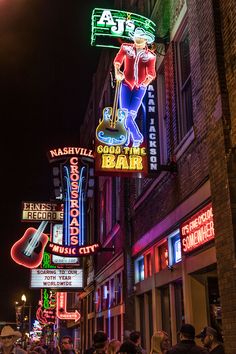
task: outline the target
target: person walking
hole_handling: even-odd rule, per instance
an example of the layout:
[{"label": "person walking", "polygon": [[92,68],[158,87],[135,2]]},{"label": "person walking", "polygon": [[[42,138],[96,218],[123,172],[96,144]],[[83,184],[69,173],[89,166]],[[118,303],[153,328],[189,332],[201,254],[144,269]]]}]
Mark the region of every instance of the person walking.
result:
[{"label": "person walking", "polygon": [[51,341],[46,351],[47,354],[59,354],[59,352],[58,348],[56,348],[53,341]]},{"label": "person walking", "polygon": [[166,354],[168,349],[169,349],[169,341],[168,334],[165,332],[161,330],[160,330],[156,332],[155,331],[151,338],[151,349],[150,354]]},{"label": "person walking", "polygon": [[119,351],[119,353],[132,354],[139,354],[138,348],[135,344],[135,343],[130,340],[129,338],[128,340],[124,341],[121,345]]},{"label": "person walking", "polygon": [[217,331],[214,328],[210,327],[206,327],[199,333],[201,334],[196,335],[196,338],[200,338],[204,346],[205,347],[206,347],[211,354],[225,354],[223,343],[219,340],[219,335]]},{"label": "person walking", "polygon": [[26,354],[27,352],[21,348],[20,349],[17,345],[16,347],[16,342],[19,338],[23,337],[22,336],[21,332],[17,331],[14,330],[11,326],[7,325],[2,328],[0,336],[0,344],[1,342],[0,353],[3,354]]},{"label": "person walking", "polygon": [[197,346],[194,340],[195,338],[195,327],[190,324],[184,324],[181,328],[179,338],[180,338],[180,342],[172,347],[171,349],[167,351],[167,354],[208,354],[208,351],[203,347]]},{"label": "person walking", "polygon": [[93,352],[96,354],[103,354],[107,353],[108,343],[108,337],[106,333],[104,331],[100,330],[101,331],[98,331],[94,334],[93,339],[95,351]]},{"label": "person walking", "polygon": [[110,341],[108,345],[107,354],[115,354],[119,351],[121,344],[122,343],[118,340],[114,339]]},{"label": "person walking", "polygon": [[146,354],[146,350],[142,348],[141,343],[141,333],[138,331],[132,331],[130,334],[130,340],[137,346],[138,352],[140,354]]},{"label": "person walking", "polygon": [[73,341],[71,336],[67,335],[66,335],[62,337],[61,344],[61,354],[75,354],[75,351],[73,347]]}]

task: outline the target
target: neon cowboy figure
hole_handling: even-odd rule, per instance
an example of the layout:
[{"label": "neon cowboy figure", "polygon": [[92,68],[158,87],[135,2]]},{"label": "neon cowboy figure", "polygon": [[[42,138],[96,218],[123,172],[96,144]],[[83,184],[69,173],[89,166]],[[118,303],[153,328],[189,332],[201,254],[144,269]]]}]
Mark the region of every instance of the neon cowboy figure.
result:
[{"label": "neon cowboy figure", "polygon": [[[154,42],[154,35],[139,27],[130,35],[134,43],[123,43],[114,60],[115,76],[117,81],[122,81],[120,90],[119,103],[119,107],[127,113],[126,124],[126,128],[128,132],[128,139],[125,145],[129,145],[131,137],[133,143],[132,147],[139,147],[143,140],[143,136],[141,133],[135,120],[148,86],[152,80],[156,77],[155,65],[156,61],[156,56],[152,51],[148,49],[147,45]],[[122,72],[120,69],[123,64],[125,69]]]}]

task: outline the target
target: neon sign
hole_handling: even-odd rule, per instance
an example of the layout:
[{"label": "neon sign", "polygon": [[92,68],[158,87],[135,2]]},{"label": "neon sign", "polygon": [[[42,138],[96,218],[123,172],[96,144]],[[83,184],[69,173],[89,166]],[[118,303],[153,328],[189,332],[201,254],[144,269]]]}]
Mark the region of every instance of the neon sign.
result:
[{"label": "neon sign", "polygon": [[86,148],[76,147],[62,147],[64,148],[60,148],[54,149],[49,151],[48,155],[49,161],[51,161],[60,158],[64,156],[71,155],[76,155],[85,156],[93,158],[93,151]]},{"label": "neon sign", "polygon": [[182,249],[184,253],[188,253],[194,250],[210,241],[214,239],[214,227],[213,216],[212,205],[211,203],[205,207],[195,214],[189,219],[181,225],[181,233]]},{"label": "neon sign", "polygon": [[48,236],[43,232],[47,225],[49,221],[42,221],[38,228],[39,229],[31,228],[33,227],[27,229],[22,237],[12,246],[11,251],[11,256],[14,261],[19,264],[25,267],[30,268],[37,268],[41,264],[43,257],[43,253],[45,248],[48,241]]},{"label": "neon sign", "polygon": [[147,170],[146,151],[145,147],[140,148],[124,147],[118,146],[120,147],[108,146],[100,144],[96,146],[96,150],[95,169],[96,171],[105,172],[112,172],[119,173],[117,172],[135,173],[144,172]]},{"label": "neon sign", "polygon": [[86,180],[86,167],[82,165],[78,158],[74,156],[69,159],[69,164],[65,164],[63,167],[64,175],[64,188],[65,192],[64,215],[63,230],[64,242],[66,246],[84,245],[84,226],[85,228],[84,219],[84,195]]},{"label": "neon sign", "polygon": [[81,317],[80,313],[76,310],[73,312],[68,312],[67,309],[67,293],[65,292],[57,292],[57,306],[56,315],[59,319],[64,320],[74,320],[76,323]]},{"label": "neon sign", "polygon": [[[50,254],[52,254],[52,263],[57,264],[74,264],[79,265],[78,258],[76,257],[72,257],[68,258],[68,254],[62,253],[60,253],[64,255],[59,257],[58,253],[54,253],[53,249],[50,241],[47,245],[47,249]],[[63,225],[61,224],[54,224],[50,227],[52,227],[52,233],[51,231],[52,237],[52,242],[56,249],[61,247],[65,247],[63,245]]]},{"label": "neon sign", "polygon": [[[95,149],[95,169],[98,174],[108,173],[112,172],[133,175],[146,176],[149,169],[155,172],[160,168],[157,158],[157,126],[155,114],[155,94],[154,85],[150,85],[156,76],[155,64],[156,62],[156,56],[153,50],[148,48],[155,41],[155,23],[152,27],[151,21],[145,18],[144,22],[135,21],[136,15],[122,11],[117,13],[116,11],[100,9],[95,9],[93,15],[93,20],[97,23],[92,28],[109,30],[113,36],[128,39],[134,43],[122,43],[114,59],[114,67],[116,83],[113,106],[103,108],[103,116],[100,120],[96,130]],[[149,137],[152,141],[148,142]],[[119,16],[115,19],[115,15]],[[148,96],[147,100],[144,99]]]},{"label": "neon sign", "polygon": [[24,221],[40,221],[44,220],[51,221],[62,221],[63,219],[63,205],[61,204],[52,203],[44,202],[46,203],[38,202],[23,202],[22,219]]},{"label": "neon sign", "polygon": [[160,170],[160,157],[159,134],[158,124],[157,111],[157,104],[156,99],[157,95],[156,90],[156,79],[154,83],[150,83],[147,89],[146,100],[146,129],[147,133],[148,157],[148,169],[149,174],[151,174]]},{"label": "neon sign", "polygon": [[42,295],[43,307],[46,309],[51,309],[51,310],[56,308],[56,292],[54,290],[50,289],[42,289]]},{"label": "neon sign", "polygon": [[91,45],[95,46],[117,48],[120,46],[120,39],[124,40],[126,41],[130,39],[130,33],[134,32],[137,27],[147,30],[155,36],[156,30],[156,24],[149,19],[143,16],[130,12],[118,10],[110,9],[94,8],[92,15],[92,22],[91,41]]},{"label": "neon sign", "polygon": [[96,253],[100,250],[101,250],[101,245],[97,243],[92,245],[80,246],[81,247],[75,246],[66,247],[68,246],[59,245],[51,242],[49,242],[47,246],[47,249],[51,254],[66,257],[75,257],[75,256],[79,257],[92,255]]},{"label": "neon sign", "polygon": [[43,307],[42,300],[39,301],[39,306],[36,312],[36,317],[39,322],[41,325],[45,325],[54,324],[55,322],[55,310],[53,309],[46,309]]}]

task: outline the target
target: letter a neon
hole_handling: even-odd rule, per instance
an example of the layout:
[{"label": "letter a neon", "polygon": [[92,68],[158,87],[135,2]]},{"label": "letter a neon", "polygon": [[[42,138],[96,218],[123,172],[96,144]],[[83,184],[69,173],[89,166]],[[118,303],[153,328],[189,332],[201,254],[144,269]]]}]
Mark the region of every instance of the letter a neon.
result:
[{"label": "letter a neon", "polygon": [[97,25],[101,26],[105,25],[110,26],[114,26],[115,24],[115,23],[111,14],[110,10],[104,10],[99,21],[98,20]]}]

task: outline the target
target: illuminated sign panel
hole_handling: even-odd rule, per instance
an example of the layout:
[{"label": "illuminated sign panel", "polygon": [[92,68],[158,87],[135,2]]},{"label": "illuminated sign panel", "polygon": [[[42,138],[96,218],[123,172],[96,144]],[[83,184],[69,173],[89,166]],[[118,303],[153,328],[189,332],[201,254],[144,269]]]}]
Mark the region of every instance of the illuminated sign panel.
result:
[{"label": "illuminated sign panel", "polygon": [[31,269],[31,288],[48,288],[57,289],[72,288],[76,288],[83,289],[83,269]]},{"label": "illuminated sign panel", "polygon": [[69,158],[67,162],[63,166],[64,190],[64,209],[63,232],[63,243],[67,246],[79,246],[84,244],[85,240],[85,228],[84,213],[85,191],[87,180],[87,171],[88,173],[87,165],[82,162],[77,156],[74,156]]},{"label": "illuminated sign panel", "polygon": [[[153,27],[150,20],[145,19],[144,23],[135,22],[133,14],[122,11],[118,12],[114,11],[114,15],[118,16],[116,20],[113,15],[113,11],[109,10],[100,9],[101,12],[94,10],[93,23],[96,22],[93,28],[105,28],[107,33],[109,31],[119,39],[119,49],[113,61],[116,83],[112,107],[105,107],[96,129],[95,146],[95,171],[97,175],[112,174],[127,176],[144,177],[168,168],[160,164],[158,121],[156,98],[156,57],[153,45],[155,38],[155,26]],[[122,42],[122,38],[129,39],[130,42]]]},{"label": "illuminated sign panel", "polygon": [[145,99],[146,103],[145,107],[146,129],[147,148],[148,154],[147,153],[148,165],[148,172],[150,175],[160,170],[160,151],[159,138],[158,115],[157,104],[156,79],[148,87]]},{"label": "illuminated sign panel", "polygon": [[[62,257],[64,256],[64,253],[60,253],[62,255],[58,255],[59,253],[57,253],[53,254],[53,248],[48,245],[52,243],[50,243],[46,246],[51,255],[52,253],[52,263],[57,264],[79,264],[78,258],[76,257],[70,257],[69,259],[67,254],[66,257]],[[61,224],[53,224],[52,227],[52,241],[56,244],[56,248],[60,248],[61,245],[63,245],[63,225]]]},{"label": "illuminated sign panel", "polygon": [[92,15],[92,26],[91,41],[91,45],[96,46],[116,48],[120,48],[120,40],[126,41],[130,39],[130,34],[134,32],[136,28],[142,28],[147,30],[155,36],[156,30],[156,24],[149,19],[143,16],[130,12],[118,10],[110,9],[94,8]]},{"label": "illuminated sign panel", "polygon": [[56,314],[59,319],[64,320],[74,320],[76,323],[81,317],[80,313],[76,310],[73,312],[68,312],[67,309],[67,293],[65,292],[57,292],[57,307]]},{"label": "illuminated sign panel", "polygon": [[22,205],[22,221],[44,221],[42,220],[51,221],[62,221],[63,219],[63,205],[61,204],[44,202],[23,202]]},{"label": "illuminated sign panel", "polygon": [[[57,244],[50,242],[49,241],[46,248],[50,254],[55,255],[59,255],[56,257],[60,258],[64,259],[66,256],[65,263],[70,263],[68,259],[68,257],[73,257],[77,256],[80,257],[92,255],[96,253],[100,250],[101,250],[101,245],[97,243],[96,244],[81,246],[80,247],[76,246],[66,246]],[[60,259],[59,259],[58,263],[61,263]]]},{"label": "illuminated sign panel", "polygon": [[78,247],[85,245],[86,241],[86,232],[85,211],[86,195],[89,182],[90,171],[94,160],[94,154],[92,150],[86,148],[76,147],[63,147],[53,149],[48,152],[48,157],[52,167],[53,176],[57,183],[56,187],[61,190],[60,197],[63,201],[63,209],[64,213],[63,218],[63,225],[55,224],[52,228],[52,239],[50,245],[54,244],[53,247],[48,246],[47,248],[48,252],[53,253],[52,260],[54,264],[70,264],[79,265],[79,258],[74,256],[79,256]]},{"label": "illuminated sign panel", "polygon": [[77,147],[65,147],[61,148],[58,148],[50,150],[48,154],[49,161],[51,162],[54,160],[60,159],[67,156],[68,155],[77,155],[82,156],[89,157],[93,158],[93,151],[89,149],[85,148]]},{"label": "illuminated sign panel", "polygon": [[126,175],[137,173],[147,174],[147,155],[145,147],[137,148],[122,146],[109,146],[100,144],[96,144],[95,161],[95,171],[100,174],[111,173],[119,174],[120,173],[126,173]]},{"label": "illuminated sign panel", "polygon": [[48,221],[42,221],[37,229],[32,227],[28,228],[25,232],[23,236],[17,241],[14,244],[11,248],[11,256],[14,261],[19,264],[25,267],[30,268],[37,268],[41,264],[43,257],[44,250],[48,241],[48,235],[43,232],[48,224]]},{"label": "illuminated sign panel", "polygon": [[212,203],[206,206],[181,225],[181,235],[182,249],[183,253],[188,253],[194,250],[210,241],[214,239],[214,225],[213,218]]}]

